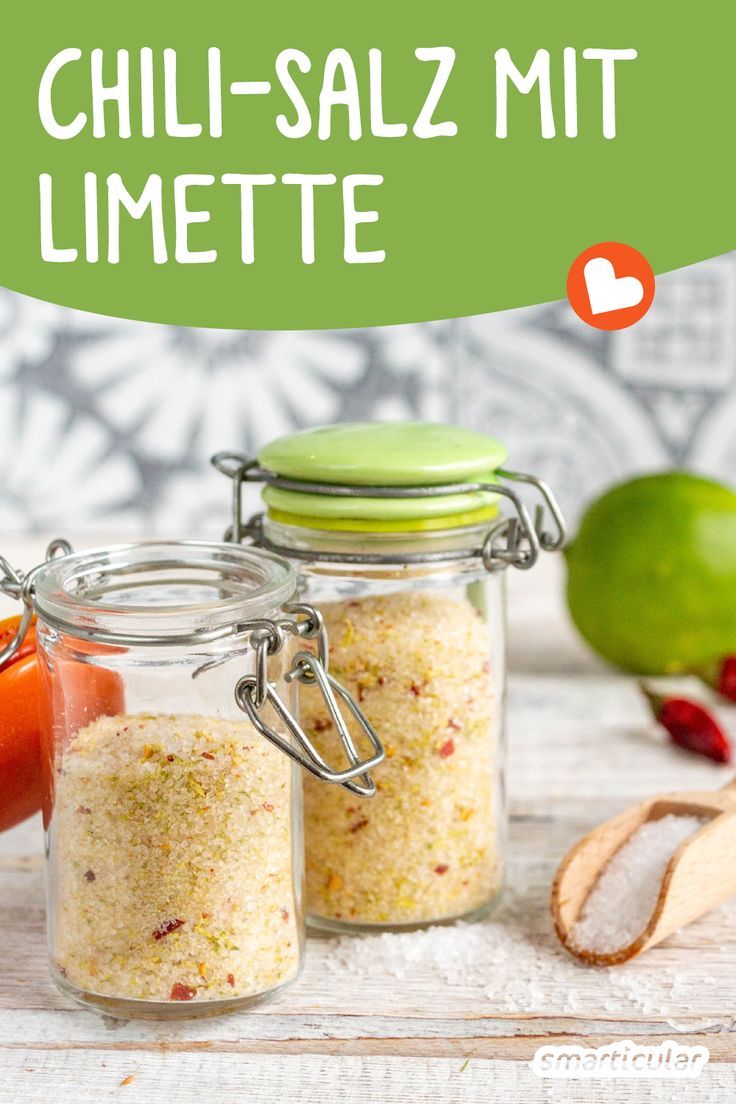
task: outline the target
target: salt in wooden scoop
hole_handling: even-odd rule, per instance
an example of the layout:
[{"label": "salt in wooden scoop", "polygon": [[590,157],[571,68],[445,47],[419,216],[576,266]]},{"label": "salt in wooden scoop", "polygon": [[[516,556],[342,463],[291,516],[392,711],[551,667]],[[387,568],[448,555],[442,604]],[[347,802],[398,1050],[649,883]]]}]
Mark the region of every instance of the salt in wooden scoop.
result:
[{"label": "salt in wooden scoop", "polygon": [[[567,950],[587,964],[612,966],[625,962],[712,909],[736,892],[736,778],[720,791],[665,794],[646,800],[599,826],[577,843],[564,858],[554,878],[551,895],[551,911],[557,935]],[[647,922],[639,934],[625,945],[605,953],[580,946],[575,936],[575,928],[582,916],[589,897],[610,860],[644,825],[671,816],[697,818],[705,822],[676,848],[664,870],[655,904]],[[610,902],[611,911],[626,909],[626,897],[624,893],[620,899]]]}]

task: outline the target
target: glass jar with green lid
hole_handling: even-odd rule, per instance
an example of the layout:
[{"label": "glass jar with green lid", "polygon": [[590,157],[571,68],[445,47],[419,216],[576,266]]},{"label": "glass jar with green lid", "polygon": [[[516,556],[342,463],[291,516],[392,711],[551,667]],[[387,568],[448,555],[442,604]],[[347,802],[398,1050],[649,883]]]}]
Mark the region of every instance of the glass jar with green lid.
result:
[{"label": "glass jar with green lid", "polygon": [[[531,569],[541,552],[559,549],[564,541],[564,524],[552,494],[539,479],[504,469],[506,449],[492,437],[455,427],[425,423],[365,423],[326,427],[286,436],[265,447],[254,461],[234,453],[218,453],[212,463],[233,480],[233,521],[226,538],[250,542],[288,557],[297,570],[301,600],[319,605],[327,626],[330,671],[354,696],[384,743],[387,758],[376,773],[377,796],[365,806],[343,790],[305,783],[306,901],[310,924],[328,930],[397,930],[482,916],[498,897],[503,881],[505,825],[503,774],[505,711],[505,568]],[[309,735],[327,756],[341,737],[314,688],[302,680],[301,712]],[[243,522],[243,487],[261,482],[266,511]],[[518,489],[526,483],[538,500],[533,521]]]}]

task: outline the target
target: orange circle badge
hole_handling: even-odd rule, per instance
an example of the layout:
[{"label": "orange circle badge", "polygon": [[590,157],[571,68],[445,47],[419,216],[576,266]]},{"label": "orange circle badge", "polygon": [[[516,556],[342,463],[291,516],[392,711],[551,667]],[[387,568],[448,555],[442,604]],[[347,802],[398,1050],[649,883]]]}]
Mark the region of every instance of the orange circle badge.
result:
[{"label": "orange circle badge", "polygon": [[576,314],[586,323],[601,330],[616,330],[628,327],[639,321],[651,307],[655,292],[655,280],[654,273],[647,259],[633,247],[621,243],[605,242],[593,246],[581,253],[570,268],[567,283],[568,298]]}]

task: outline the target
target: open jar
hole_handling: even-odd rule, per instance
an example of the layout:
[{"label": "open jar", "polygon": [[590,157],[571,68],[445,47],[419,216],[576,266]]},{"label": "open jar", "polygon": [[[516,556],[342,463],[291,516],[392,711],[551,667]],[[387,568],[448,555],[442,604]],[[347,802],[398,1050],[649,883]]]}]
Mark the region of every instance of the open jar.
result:
[{"label": "open jar", "polygon": [[[506,817],[503,786],[505,710],[505,618],[504,567],[531,568],[541,551],[563,546],[564,522],[550,490],[536,478],[503,470],[506,451],[499,442],[477,433],[441,425],[368,423],[304,431],[271,443],[254,462],[234,453],[217,454],[212,463],[234,481],[233,522],[225,538],[250,542],[288,557],[297,569],[301,599],[319,604],[328,628],[331,666],[381,734],[387,757],[376,777],[377,796],[365,807],[345,793],[305,783],[306,903],[310,924],[326,930],[399,930],[485,915],[502,887]],[[301,699],[305,726],[324,754],[331,752],[340,736],[318,698],[308,691]],[[266,512],[242,522],[242,487],[253,482],[265,484]],[[534,523],[513,485],[529,484],[541,498]]]},{"label": "open jar", "polygon": [[[76,554],[57,541],[46,562],[23,575],[2,560],[1,589],[23,600],[26,609],[17,638],[0,657],[1,662],[19,646],[35,612],[40,675],[47,848],[47,916],[52,975],[61,989],[81,1002],[115,1015],[164,1018],[218,1013],[244,1008],[276,992],[297,976],[304,941],[301,765],[324,781],[346,785],[356,803],[375,790],[369,771],[383,758],[381,744],[359,708],[329,675],[320,659],[328,653],[320,614],[306,605],[291,605],[297,583],[290,564],[267,552],[214,543],[148,542]],[[313,682],[338,730],[343,724],[340,704],[347,705],[368,753],[362,760],[351,735],[334,767],[314,749],[298,720],[297,685]],[[319,654],[303,650],[305,640],[314,640]]]}]

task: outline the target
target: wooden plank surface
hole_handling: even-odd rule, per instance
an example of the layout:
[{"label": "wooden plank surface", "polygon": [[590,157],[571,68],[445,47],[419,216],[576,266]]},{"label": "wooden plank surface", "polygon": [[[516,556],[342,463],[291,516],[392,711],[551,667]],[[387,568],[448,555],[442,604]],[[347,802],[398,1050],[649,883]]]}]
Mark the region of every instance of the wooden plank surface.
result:
[{"label": "wooden plank surface", "polygon": [[210,1100],[222,1104],[320,1104],[348,1101],[353,1104],[497,1104],[674,1104],[731,1104],[734,1085],[732,1069],[718,1064],[708,1065],[699,1079],[687,1082],[623,1080],[614,1083],[582,1081],[540,1081],[524,1063],[432,1058],[395,1058],[306,1056],[255,1056],[220,1053],[146,1053],[132,1054],[59,1051],[52,1053],[29,1048],[4,1057],[4,1077],[0,1082],[0,1104],[55,1104],[60,1100],[74,1100],[76,1104],[98,1104],[111,1100],[125,1104],[199,1104]]},{"label": "wooden plank surface", "polygon": [[[276,1001],[248,1014],[179,1024],[122,1022],[77,1009],[51,987],[46,969],[41,829],[34,820],[0,837],[0,1072],[0,1101],[98,1101],[120,1094],[125,1101],[191,1100],[280,1100],[298,1091],[298,1100],[392,1100],[637,1101],[724,1101],[733,1099],[736,1019],[736,902],[730,902],[625,967],[602,971],[581,966],[563,952],[552,933],[546,900],[554,867],[569,846],[594,824],[642,797],[662,790],[716,788],[730,777],[729,772],[670,748],[652,730],[632,681],[604,669],[579,646],[560,612],[558,566],[548,562],[535,576],[512,578],[509,789],[511,794],[509,888],[500,909],[485,923],[396,936],[311,939],[302,978]],[[713,1061],[699,1080],[681,1084],[675,1098],[669,1082],[642,1082],[617,1080],[615,1097],[605,1083],[540,1082],[527,1064],[542,1041],[602,1043],[625,1038],[654,1043],[669,1038],[708,1045]]]}]

